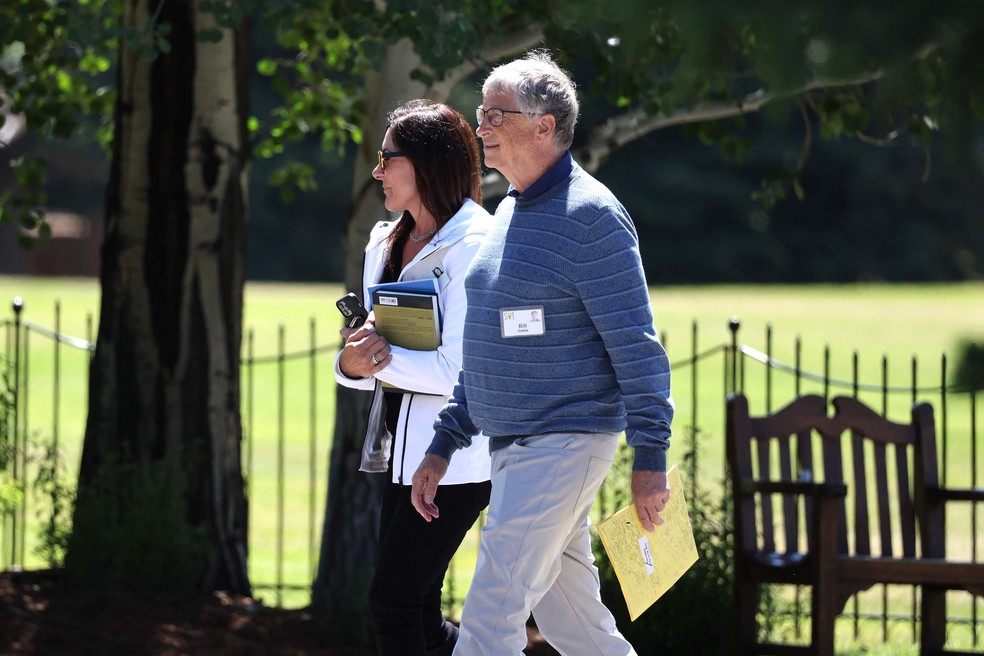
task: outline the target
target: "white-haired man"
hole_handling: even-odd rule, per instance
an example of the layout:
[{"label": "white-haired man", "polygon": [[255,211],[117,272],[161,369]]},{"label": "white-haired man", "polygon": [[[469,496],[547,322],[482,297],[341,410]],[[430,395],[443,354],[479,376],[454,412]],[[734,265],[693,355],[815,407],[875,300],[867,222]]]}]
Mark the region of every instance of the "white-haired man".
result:
[{"label": "white-haired man", "polygon": [[545,51],[537,51],[493,70],[483,85],[483,103],[477,112],[486,165],[501,172],[510,183],[510,192],[496,210],[495,222],[466,276],[468,306],[464,330],[463,363],[457,385],[435,424],[435,437],[413,479],[412,503],[428,522],[440,517],[433,496],[455,450],[468,446],[479,431],[488,436],[492,458],[492,493],[474,578],[464,606],[456,656],[520,656],[527,643],[525,624],[531,612],[546,640],[564,655],[624,656],[635,653],[602,603],[588,529],[591,504],[611,465],[621,432],[634,449],[632,491],[643,526],[652,532],[670,495],[665,472],[673,411],[668,360],[655,330],[636,232],[629,215],[612,193],[575,163],[569,152],[579,108],[573,83]]}]

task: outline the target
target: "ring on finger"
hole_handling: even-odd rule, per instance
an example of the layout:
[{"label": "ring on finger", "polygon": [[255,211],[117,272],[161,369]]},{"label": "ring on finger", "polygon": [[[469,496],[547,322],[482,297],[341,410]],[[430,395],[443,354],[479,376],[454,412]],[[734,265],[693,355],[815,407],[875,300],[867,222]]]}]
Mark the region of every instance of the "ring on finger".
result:
[{"label": "ring on finger", "polygon": [[374,365],[378,365],[380,364],[380,360],[378,359],[376,354],[371,355],[371,359]]}]

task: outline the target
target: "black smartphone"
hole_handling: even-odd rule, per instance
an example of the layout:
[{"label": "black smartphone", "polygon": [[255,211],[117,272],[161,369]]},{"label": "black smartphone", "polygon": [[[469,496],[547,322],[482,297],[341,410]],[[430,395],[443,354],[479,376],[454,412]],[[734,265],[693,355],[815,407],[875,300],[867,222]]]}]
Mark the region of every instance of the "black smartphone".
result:
[{"label": "black smartphone", "polygon": [[339,310],[345,319],[345,325],[349,328],[357,328],[361,326],[368,317],[368,312],[359,297],[353,293],[349,293],[336,301],[336,305]]}]

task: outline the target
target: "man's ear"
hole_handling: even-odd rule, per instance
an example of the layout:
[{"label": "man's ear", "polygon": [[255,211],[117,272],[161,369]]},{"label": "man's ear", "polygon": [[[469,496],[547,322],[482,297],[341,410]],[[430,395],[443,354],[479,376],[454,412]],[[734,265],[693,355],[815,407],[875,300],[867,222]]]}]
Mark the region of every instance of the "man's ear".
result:
[{"label": "man's ear", "polygon": [[537,138],[540,139],[547,139],[551,138],[556,128],[556,118],[551,114],[544,114],[539,117],[538,123]]}]

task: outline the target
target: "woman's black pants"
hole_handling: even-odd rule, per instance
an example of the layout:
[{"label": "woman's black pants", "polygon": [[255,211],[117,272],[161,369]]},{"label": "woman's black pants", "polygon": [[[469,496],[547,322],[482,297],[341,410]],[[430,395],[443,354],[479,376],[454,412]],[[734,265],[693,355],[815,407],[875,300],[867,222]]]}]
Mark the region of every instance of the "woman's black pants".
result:
[{"label": "woman's black pants", "polygon": [[465,536],[489,501],[491,482],[439,486],[434,500],[440,511],[440,517],[430,522],[425,521],[413,507],[410,500],[411,486],[389,484],[384,493],[380,517],[380,546],[376,569],[369,593],[370,614],[380,656],[451,656],[458,629],[444,618],[441,605],[441,590],[449,562]]}]

